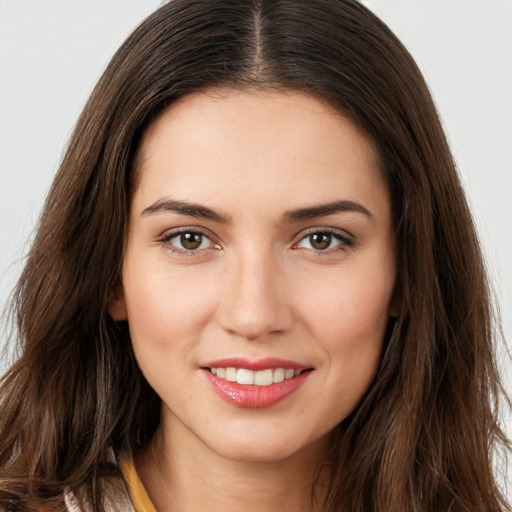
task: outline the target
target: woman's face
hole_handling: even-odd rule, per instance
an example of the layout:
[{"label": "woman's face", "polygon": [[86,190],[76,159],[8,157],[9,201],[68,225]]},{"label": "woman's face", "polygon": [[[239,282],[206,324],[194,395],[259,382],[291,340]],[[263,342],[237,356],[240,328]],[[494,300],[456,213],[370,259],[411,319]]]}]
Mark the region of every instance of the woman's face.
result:
[{"label": "woman's face", "polygon": [[190,95],[175,103],[154,122],[143,139],[131,209],[122,274],[122,289],[110,305],[110,314],[117,320],[127,319],[137,360],[146,378],[163,401],[161,429],[177,439],[233,460],[279,460],[325,442],[328,433],[354,409],[375,376],[389,315],[396,271],[389,195],[378,168],[377,156],[371,144],[354,126],[317,99],[297,92],[277,93],[218,91]]}]

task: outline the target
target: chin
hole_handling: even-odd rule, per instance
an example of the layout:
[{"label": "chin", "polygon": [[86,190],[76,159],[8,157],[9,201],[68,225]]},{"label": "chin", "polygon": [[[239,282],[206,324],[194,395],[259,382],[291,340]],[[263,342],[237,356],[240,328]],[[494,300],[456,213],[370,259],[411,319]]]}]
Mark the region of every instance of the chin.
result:
[{"label": "chin", "polygon": [[284,461],[292,457],[312,456],[321,457],[326,450],[328,434],[312,441],[303,437],[294,437],[294,433],[287,431],[276,432],[271,430],[260,432],[256,436],[254,432],[249,435],[232,435],[227,438],[223,436],[216,436],[209,447],[220,456],[226,459],[241,462],[259,462],[264,463]]}]

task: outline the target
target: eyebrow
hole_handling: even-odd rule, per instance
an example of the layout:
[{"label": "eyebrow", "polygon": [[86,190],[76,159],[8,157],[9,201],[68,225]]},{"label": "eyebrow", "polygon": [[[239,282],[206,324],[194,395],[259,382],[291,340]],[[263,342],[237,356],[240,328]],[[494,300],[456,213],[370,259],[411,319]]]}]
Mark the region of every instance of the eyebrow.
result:
[{"label": "eyebrow", "polygon": [[143,210],[141,215],[145,216],[161,212],[172,212],[196,218],[211,220],[219,223],[226,224],[230,222],[230,218],[228,216],[214,210],[205,206],[189,202],[165,198],[159,200]]},{"label": "eyebrow", "polygon": [[[153,204],[142,211],[142,216],[150,215],[161,212],[172,212],[187,216],[209,220],[223,224],[228,224],[231,220],[229,216],[202,205],[185,201],[164,198],[157,201]],[[356,202],[348,200],[341,200],[332,202],[288,211],[283,214],[282,219],[283,223],[291,223],[331,215],[342,212],[354,212],[363,214],[372,220],[374,220],[372,213],[364,206]]]},{"label": "eyebrow", "polygon": [[326,216],[342,212],[353,212],[360,213],[368,217],[369,219],[374,220],[373,214],[364,206],[356,202],[348,200],[340,200],[324,204],[287,211],[283,216],[284,222],[289,223],[311,219],[318,217]]}]

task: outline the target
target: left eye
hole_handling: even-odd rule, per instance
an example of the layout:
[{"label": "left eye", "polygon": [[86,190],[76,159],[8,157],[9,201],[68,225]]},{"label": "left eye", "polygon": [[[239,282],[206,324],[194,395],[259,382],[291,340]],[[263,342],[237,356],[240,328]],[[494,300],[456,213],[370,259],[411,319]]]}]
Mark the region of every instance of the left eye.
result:
[{"label": "left eye", "polygon": [[347,237],[340,234],[327,231],[317,231],[319,232],[310,233],[303,237],[297,245],[297,247],[323,252],[333,249],[346,247],[352,245],[352,241]]},{"label": "left eye", "polygon": [[212,241],[207,236],[200,232],[190,231],[183,231],[183,232],[171,234],[165,237],[162,241],[169,245],[174,249],[178,251],[189,252],[205,249],[212,245]]}]

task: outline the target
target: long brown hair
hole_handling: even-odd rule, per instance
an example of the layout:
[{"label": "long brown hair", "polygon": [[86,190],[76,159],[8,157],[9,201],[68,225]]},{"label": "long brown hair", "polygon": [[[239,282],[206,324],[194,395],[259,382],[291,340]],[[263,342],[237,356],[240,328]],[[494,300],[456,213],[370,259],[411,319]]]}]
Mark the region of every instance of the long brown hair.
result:
[{"label": "long brown hair", "polygon": [[149,17],[119,49],[92,94],[78,122],[44,208],[37,233],[13,299],[21,357],[6,373],[0,387],[0,508],[61,510],[65,489],[79,490],[95,511],[103,510],[104,476],[117,472],[109,462],[109,452],[134,451],[146,444],[158,426],[160,401],[143,377],[134,359],[126,323],[112,321],[106,308],[119,276],[138,142],[152,120],[180,96],[213,87],[297,90],[323,98],[360,128],[374,141],[391,195],[397,252],[396,300],[400,302],[400,315],[386,344],[378,374],[361,404],[336,430],[331,455],[337,465],[324,511],[423,511],[503,511],[508,508],[492,474],[495,449],[509,445],[497,422],[498,402],[502,392],[496,368],[493,343],[496,335],[492,304],[479,245],[461,185],[432,98],[414,61],[388,27],[354,0],[172,0]]}]

